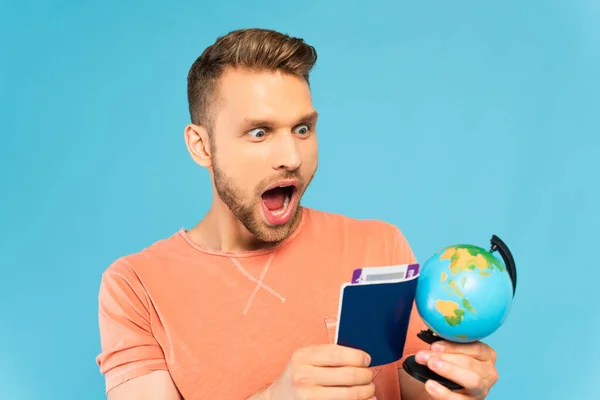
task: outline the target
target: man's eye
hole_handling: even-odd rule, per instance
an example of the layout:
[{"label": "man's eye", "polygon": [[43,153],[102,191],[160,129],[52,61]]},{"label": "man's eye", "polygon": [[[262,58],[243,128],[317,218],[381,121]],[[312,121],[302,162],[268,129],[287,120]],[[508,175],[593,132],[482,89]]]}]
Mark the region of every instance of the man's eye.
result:
[{"label": "man's eye", "polygon": [[257,138],[261,138],[265,136],[266,134],[265,130],[261,128],[257,128],[248,132],[248,134]]},{"label": "man's eye", "polygon": [[297,126],[295,129],[296,132],[302,135],[303,135],[309,132],[310,127],[306,124],[304,124]]}]

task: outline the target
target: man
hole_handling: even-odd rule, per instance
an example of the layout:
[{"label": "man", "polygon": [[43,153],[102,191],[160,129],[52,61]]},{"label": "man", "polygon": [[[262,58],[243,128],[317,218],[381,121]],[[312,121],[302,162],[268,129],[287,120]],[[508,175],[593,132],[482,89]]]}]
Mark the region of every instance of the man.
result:
[{"label": "man", "polygon": [[357,266],[389,265],[416,261],[406,240],[396,227],[381,221],[362,221],[301,206],[300,202],[315,173],[318,164],[317,113],[312,104],[308,77],[317,57],[315,50],[300,39],[269,30],[250,29],[231,32],[208,47],[192,66],[188,78],[188,96],[192,123],[185,128],[185,142],[194,161],[209,171],[213,185],[213,200],[210,210],[193,229],[183,229],[141,251],[118,259],[103,274],[99,297],[99,313],[102,350],[97,359],[105,380],[109,400],[138,399],[284,399],[425,399],[483,399],[497,379],[494,350],[481,343],[459,346],[444,342],[430,348],[416,338],[416,333],[425,327],[414,312],[404,353],[408,355],[418,352],[417,360],[467,388],[455,394],[429,381],[426,385],[405,374],[400,362],[371,369],[367,353],[333,344],[340,286]]}]

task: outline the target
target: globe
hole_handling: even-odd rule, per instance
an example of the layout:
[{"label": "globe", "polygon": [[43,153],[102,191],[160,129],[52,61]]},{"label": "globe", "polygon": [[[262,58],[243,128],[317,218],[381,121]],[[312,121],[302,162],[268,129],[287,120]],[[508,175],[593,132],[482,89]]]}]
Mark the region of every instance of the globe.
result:
[{"label": "globe", "polygon": [[[504,258],[498,258],[491,252],[475,245],[461,244],[446,247],[436,252],[422,265],[416,291],[416,304],[418,312],[429,329],[440,338],[455,342],[466,343],[481,340],[496,331],[504,322],[511,308],[516,282],[516,273],[513,265],[506,266]],[[492,243],[494,247],[494,239],[506,250],[501,254],[504,257],[508,251],[500,240],[494,236]],[[509,264],[513,263],[511,255]]]}]

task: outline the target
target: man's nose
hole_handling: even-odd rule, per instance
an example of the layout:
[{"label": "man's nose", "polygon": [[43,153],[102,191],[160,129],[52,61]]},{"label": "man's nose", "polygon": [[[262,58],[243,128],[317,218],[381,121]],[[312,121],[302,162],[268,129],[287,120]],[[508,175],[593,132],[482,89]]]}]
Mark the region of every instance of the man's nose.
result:
[{"label": "man's nose", "polygon": [[278,135],[273,151],[273,155],[274,159],[273,168],[276,169],[297,170],[302,164],[302,160],[299,148],[299,141],[294,137],[292,133],[287,134],[282,134]]}]

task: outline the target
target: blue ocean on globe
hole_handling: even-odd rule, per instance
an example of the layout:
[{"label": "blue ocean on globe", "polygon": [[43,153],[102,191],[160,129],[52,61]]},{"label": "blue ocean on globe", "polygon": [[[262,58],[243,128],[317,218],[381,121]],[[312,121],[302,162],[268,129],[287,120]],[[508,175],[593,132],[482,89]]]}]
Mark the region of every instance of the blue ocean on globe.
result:
[{"label": "blue ocean on globe", "polygon": [[509,273],[503,261],[481,247],[470,245],[456,245],[447,247],[437,252],[422,265],[416,292],[416,304],[419,313],[429,329],[444,339],[455,342],[464,343],[478,341],[490,335],[502,325],[510,311],[513,298],[513,284]]}]

